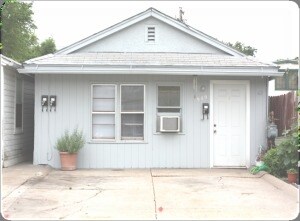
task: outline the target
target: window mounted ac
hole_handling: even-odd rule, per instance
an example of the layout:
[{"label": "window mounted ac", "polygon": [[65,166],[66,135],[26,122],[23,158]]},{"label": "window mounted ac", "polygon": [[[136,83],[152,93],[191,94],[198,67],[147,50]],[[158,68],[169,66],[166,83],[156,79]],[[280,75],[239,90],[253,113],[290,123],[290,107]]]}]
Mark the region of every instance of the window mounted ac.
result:
[{"label": "window mounted ac", "polygon": [[178,116],[160,116],[160,132],[179,132],[180,130],[180,117]]}]

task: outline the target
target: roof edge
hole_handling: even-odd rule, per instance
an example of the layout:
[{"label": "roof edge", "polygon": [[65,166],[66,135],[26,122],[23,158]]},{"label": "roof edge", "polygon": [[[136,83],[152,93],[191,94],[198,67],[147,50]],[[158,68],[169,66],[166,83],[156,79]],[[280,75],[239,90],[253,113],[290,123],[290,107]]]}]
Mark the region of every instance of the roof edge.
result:
[{"label": "roof edge", "polygon": [[54,54],[68,54],[99,40],[134,24],[147,18],[151,16],[174,27],[203,41],[231,55],[244,57],[246,55],[238,51],[216,39],[202,32],[167,15],[152,7],[145,11],[128,18],[120,22],[101,31],[91,35],[59,50]]},{"label": "roof edge", "polygon": [[5,56],[2,54],[0,54],[1,61],[1,65],[5,65],[10,66],[15,68],[19,68],[22,67],[22,64],[10,58]]}]

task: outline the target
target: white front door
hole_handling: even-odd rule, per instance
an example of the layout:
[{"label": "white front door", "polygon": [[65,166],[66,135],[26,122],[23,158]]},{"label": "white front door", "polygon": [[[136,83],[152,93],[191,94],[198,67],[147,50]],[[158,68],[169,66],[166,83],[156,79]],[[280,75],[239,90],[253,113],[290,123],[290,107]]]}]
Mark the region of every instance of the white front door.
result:
[{"label": "white front door", "polygon": [[246,166],[246,98],[247,100],[246,91],[246,84],[231,84],[213,83],[213,108],[212,112],[213,116],[212,120],[213,152],[213,166],[230,167],[242,167]]}]

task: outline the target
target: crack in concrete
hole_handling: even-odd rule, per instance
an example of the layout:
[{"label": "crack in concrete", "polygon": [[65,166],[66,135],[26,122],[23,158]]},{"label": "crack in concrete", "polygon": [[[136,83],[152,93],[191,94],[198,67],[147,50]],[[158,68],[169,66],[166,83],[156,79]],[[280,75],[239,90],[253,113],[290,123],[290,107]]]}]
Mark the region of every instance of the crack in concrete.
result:
[{"label": "crack in concrete", "polygon": [[150,168],[150,172],[152,184],[153,192],[154,200],[155,212],[154,210],[155,214],[155,218],[157,221],[157,210],[156,199],[155,190],[153,178],[152,170]]},{"label": "crack in concrete", "polygon": [[22,198],[20,196],[26,191],[30,188],[31,188],[36,184],[39,182],[40,182],[48,176],[50,172],[48,172],[45,176],[33,177],[31,177],[27,179],[12,191],[4,197],[2,198],[2,202],[7,201],[8,201],[7,203],[6,210],[9,210],[18,199],[18,198]]},{"label": "crack in concrete", "polygon": [[[84,203],[97,196],[102,192],[104,192],[100,189],[97,190],[99,191],[90,197],[89,198],[78,201],[68,204],[63,204],[62,206],[58,206],[48,209],[42,211],[51,211],[61,208],[68,206],[71,206],[77,204]],[[83,208],[83,204],[80,208],[80,209],[75,210],[68,214],[61,217],[59,217],[59,219],[63,219],[71,215],[76,213],[77,212],[82,210]]]}]

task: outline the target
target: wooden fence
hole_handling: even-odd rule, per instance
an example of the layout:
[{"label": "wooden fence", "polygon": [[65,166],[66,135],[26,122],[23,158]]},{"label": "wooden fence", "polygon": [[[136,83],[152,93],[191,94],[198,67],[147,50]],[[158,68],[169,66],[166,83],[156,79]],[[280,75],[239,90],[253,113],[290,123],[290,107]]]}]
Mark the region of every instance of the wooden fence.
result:
[{"label": "wooden fence", "polygon": [[278,136],[282,136],[282,133],[286,130],[290,129],[292,124],[296,122],[297,120],[297,109],[296,111],[297,105],[297,97],[295,92],[290,92],[288,93],[283,95],[277,96],[270,96],[269,99],[269,114],[272,110],[274,112],[275,124],[277,125],[278,131]]}]

